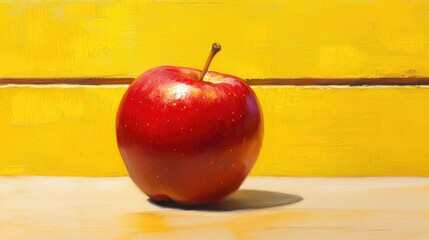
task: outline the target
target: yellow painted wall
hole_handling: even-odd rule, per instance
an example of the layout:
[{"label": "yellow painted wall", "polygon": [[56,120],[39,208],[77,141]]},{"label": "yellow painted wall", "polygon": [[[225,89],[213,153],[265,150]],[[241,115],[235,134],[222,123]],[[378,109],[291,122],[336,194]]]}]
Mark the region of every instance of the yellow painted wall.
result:
[{"label": "yellow painted wall", "polygon": [[150,67],[169,64],[201,68],[213,40],[222,43],[224,50],[213,63],[213,69],[247,78],[293,77],[386,77],[429,76],[429,2],[425,0],[380,0],[376,1],[360,0],[254,0],[250,1],[210,0],[193,1],[189,0],[102,0],[80,1],[58,0],[32,1],[28,0],[0,1],[0,77],[94,77],[98,76],[121,77],[135,77]]},{"label": "yellow painted wall", "polygon": [[[397,175],[429,176],[429,111],[427,107],[429,100],[429,87],[253,87],[261,103],[265,119],[265,137],[260,157],[253,171],[254,175],[330,176]],[[115,141],[115,116],[118,103],[127,86],[76,87],[68,86],[45,87],[23,86],[2,86],[0,90],[0,175],[57,175],[116,176],[126,174]]]},{"label": "yellow painted wall", "polygon": [[[299,1],[263,0],[244,1],[212,0],[193,1],[187,0],[152,1],[148,0],[103,0],[81,1],[57,0],[32,1],[28,0],[0,1],[0,78],[113,77],[136,77],[150,67],[169,64],[201,68],[213,40],[222,43],[223,49],[212,64],[212,69],[248,78],[343,77],[392,77],[429,76],[429,0],[381,0],[377,1],[357,0],[303,0]],[[427,104],[429,100],[429,87],[326,88],[308,87],[254,87],[262,104],[266,120],[266,135],[260,159],[252,174],[259,175],[314,175],[327,176],[350,175],[410,175],[429,176],[429,130]],[[69,175],[114,176],[126,174],[115,145],[114,118],[119,100],[126,86],[73,87],[69,86],[35,87],[1,86],[0,91],[0,175]]]}]

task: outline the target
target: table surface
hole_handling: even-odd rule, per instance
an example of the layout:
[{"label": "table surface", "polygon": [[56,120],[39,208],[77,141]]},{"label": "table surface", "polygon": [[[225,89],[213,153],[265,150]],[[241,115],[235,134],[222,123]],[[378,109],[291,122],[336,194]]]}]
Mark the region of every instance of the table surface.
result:
[{"label": "table surface", "polygon": [[249,177],[239,191],[223,202],[209,206],[184,209],[172,204],[157,205],[148,201],[145,195],[140,192],[127,177],[107,178],[55,177],[0,177],[0,239],[202,239],[373,239],[429,239],[429,178],[309,178]]}]

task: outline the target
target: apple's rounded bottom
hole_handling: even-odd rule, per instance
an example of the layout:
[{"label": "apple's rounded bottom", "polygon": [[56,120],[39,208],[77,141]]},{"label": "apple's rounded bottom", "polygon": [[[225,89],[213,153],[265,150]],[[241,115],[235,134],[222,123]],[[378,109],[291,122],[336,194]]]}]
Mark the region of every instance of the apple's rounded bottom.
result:
[{"label": "apple's rounded bottom", "polygon": [[187,207],[196,206],[208,205],[216,203],[224,199],[224,197],[221,198],[213,200],[207,200],[189,201],[176,201],[172,200],[176,203],[183,206],[189,206]]},{"label": "apple's rounded bottom", "polygon": [[217,203],[229,197],[230,195],[238,190],[238,188],[234,188],[234,189],[224,192],[220,193],[208,194],[204,196],[187,198],[186,197],[179,199],[172,197],[171,198],[172,201],[180,205],[185,206],[191,207],[194,206],[208,205]]},{"label": "apple's rounded bottom", "polygon": [[150,196],[150,199],[157,202],[167,201],[171,201],[170,197],[169,197],[165,195],[156,195],[154,196]]},{"label": "apple's rounded bottom", "polygon": [[173,202],[176,204],[183,206],[194,206],[207,205],[215,203],[221,201],[227,197],[217,198],[219,199],[203,200],[198,200],[186,201],[176,200],[164,195],[159,195],[151,197],[150,196],[150,200],[154,202],[160,203],[162,205],[163,202]]}]

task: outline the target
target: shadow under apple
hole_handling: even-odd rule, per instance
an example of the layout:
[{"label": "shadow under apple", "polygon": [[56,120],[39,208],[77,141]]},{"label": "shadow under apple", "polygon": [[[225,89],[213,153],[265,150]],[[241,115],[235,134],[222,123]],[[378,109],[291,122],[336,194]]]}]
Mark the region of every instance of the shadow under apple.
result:
[{"label": "shadow under apple", "polygon": [[153,204],[161,207],[177,209],[188,210],[215,211],[230,211],[243,210],[260,209],[286,205],[291,204],[302,201],[303,199],[301,196],[277,192],[257,190],[245,189],[241,189],[231,195],[227,198],[219,202],[210,204],[191,206],[186,206],[180,205],[172,201],[161,201],[159,202],[148,199],[149,202]]}]

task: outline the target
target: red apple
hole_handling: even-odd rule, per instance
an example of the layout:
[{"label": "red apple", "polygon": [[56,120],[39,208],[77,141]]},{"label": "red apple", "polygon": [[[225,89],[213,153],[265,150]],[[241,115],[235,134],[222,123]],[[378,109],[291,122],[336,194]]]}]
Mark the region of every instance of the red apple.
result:
[{"label": "red apple", "polygon": [[221,200],[238,189],[252,168],[258,156],[263,136],[263,122],[262,113],[257,99],[251,88],[241,78],[215,72],[206,72],[218,46],[215,43],[204,71],[189,68],[168,66],[154,68],[141,75],[128,89],[122,99],[117,115],[116,130],[119,149],[129,174],[137,186],[152,199],[156,201],[172,200],[180,204],[189,205],[211,203]]}]

